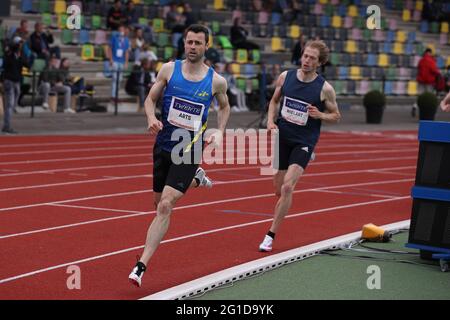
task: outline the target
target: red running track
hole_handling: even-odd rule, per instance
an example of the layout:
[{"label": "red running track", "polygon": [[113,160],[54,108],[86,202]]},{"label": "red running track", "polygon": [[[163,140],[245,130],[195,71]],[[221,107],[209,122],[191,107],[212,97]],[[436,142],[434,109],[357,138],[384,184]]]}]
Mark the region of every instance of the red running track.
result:
[{"label": "red running track", "polygon": [[[0,137],[0,299],[136,299],[229,267],[261,258],[265,255],[257,251],[258,244],[269,227],[276,199],[273,193],[271,177],[261,176],[258,165],[205,165],[205,169],[215,182],[213,190],[193,189],[176,206],[168,233],[149,265],[142,287],[138,289],[130,285],[127,278],[137,255],[141,253],[147,229],[154,215],[152,196],[152,138],[141,135],[97,136]],[[359,230],[366,223],[385,224],[408,219],[411,211],[410,190],[414,180],[418,144],[415,132],[331,133],[324,132],[316,150],[318,158],[311,163],[296,189],[292,208],[277,237],[273,254]],[[69,290],[67,267],[75,264],[81,269],[81,290]]]}]

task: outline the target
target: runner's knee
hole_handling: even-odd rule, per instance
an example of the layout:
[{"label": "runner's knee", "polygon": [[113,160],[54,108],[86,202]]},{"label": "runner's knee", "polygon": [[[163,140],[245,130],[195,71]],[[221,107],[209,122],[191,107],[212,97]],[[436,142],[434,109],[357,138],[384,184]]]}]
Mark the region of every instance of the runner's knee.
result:
[{"label": "runner's knee", "polygon": [[168,199],[163,199],[165,198],[161,199],[157,207],[158,208],[157,213],[159,215],[168,215],[171,213],[173,206],[172,202]]}]

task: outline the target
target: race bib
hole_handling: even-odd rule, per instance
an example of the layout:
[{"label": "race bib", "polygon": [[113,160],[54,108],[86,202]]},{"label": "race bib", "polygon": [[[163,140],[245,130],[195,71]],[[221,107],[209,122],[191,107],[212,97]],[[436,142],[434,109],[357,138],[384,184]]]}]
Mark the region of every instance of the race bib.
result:
[{"label": "race bib", "polygon": [[292,123],[303,126],[307,124],[308,116],[307,106],[309,103],[299,100],[291,98],[285,96],[283,102],[281,114],[284,119]]},{"label": "race bib", "polygon": [[121,58],[122,58],[123,54],[123,49],[117,49],[116,52],[116,57]]},{"label": "race bib", "polygon": [[168,115],[168,122],[174,126],[186,129],[190,131],[198,131],[202,124],[202,117],[205,107],[203,104],[193,102],[177,97],[173,96],[172,99]]}]

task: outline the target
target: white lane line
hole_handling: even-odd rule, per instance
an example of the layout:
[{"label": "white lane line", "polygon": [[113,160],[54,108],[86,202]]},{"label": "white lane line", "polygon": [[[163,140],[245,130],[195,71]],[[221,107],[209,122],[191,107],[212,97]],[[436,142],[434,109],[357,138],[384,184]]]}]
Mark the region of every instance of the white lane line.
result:
[{"label": "white lane line", "polygon": [[[145,246],[141,245],[107,253],[78,260],[41,269],[18,275],[6,278],[0,280],[0,284],[6,283],[27,277],[65,267],[71,265],[75,265],[100,259],[124,253],[143,248]],[[409,196],[405,197],[399,197],[392,199],[387,199],[356,203],[350,204],[303,212],[295,214],[287,215],[286,218],[294,218],[318,213],[331,212],[338,210],[362,206],[382,203],[400,200],[408,199]],[[212,234],[234,229],[260,224],[272,221],[274,219],[265,219],[252,222],[224,227],[187,235],[165,240],[161,242],[162,244],[188,239],[205,235]]]},{"label": "white lane line", "polygon": [[[90,157],[81,157],[61,158],[51,159],[31,160],[0,162],[0,165],[26,164],[43,163],[47,163],[69,161],[82,160],[105,159],[110,159],[121,158],[128,157],[126,158],[141,157],[146,156],[151,157],[153,153],[150,152],[142,154],[133,154],[100,156]],[[387,150],[383,149],[363,151],[352,151],[354,150],[339,152],[324,152],[320,153],[320,156],[350,155],[364,154],[368,154],[377,153],[377,154],[394,153],[417,152],[417,148],[407,148],[409,149],[395,150]],[[250,151],[247,149],[239,149],[238,151]],[[236,160],[249,158],[251,157],[245,157],[243,158],[235,158]]]},{"label": "white lane line", "polygon": [[39,143],[17,144],[9,144],[3,145],[0,147],[1,149],[5,148],[26,147],[35,147],[52,146],[65,145],[63,146],[72,145],[81,145],[102,144],[102,143],[109,144],[134,143],[134,142],[139,143],[154,143],[154,140],[149,139],[123,140],[119,140],[115,139],[117,140],[110,140],[92,141],[70,142],[55,142],[43,143],[37,142]]},{"label": "white lane line", "polygon": [[16,161],[8,162],[0,162],[0,166],[3,165],[24,164],[47,163],[57,162],[70,161],[87,160],[110,159],[124,158],[145,157],[151,158],[151,154],[149,153],[142,153],[144,154],[120,155],[99,156],[85,157],[63,158],[55,159],[33,160]]},{"label": "white lane line", "polygon": [[[18,172],[18,170],[14,170],[2,169],[1,170],[14,172],[16,173],[4,174],[0,174],[0,177],[18,176],[22,175],[43,174],[50,172],[54,173],[71,171],[88,170],[108,169],[134,167],[147,166],[151,167],[154,163],[150,161],[148,162],[131,164],[107,165],[94,166],[82,167],[73,167],[69,168],[55,169],[32,171]],[[395,160],[413,160],[417,159],[417,156],[409,156],[407,157],[389,157],[377,158],[348,160],[330,161],[319,161],[311,162],[309,166],[314,166],[332,164],[348,163],[371,162],[375,162]],[[239,167],[234,170],[240,170],[250,168],[255,168],[259,169],[261,165],[254,165],[251,167]],[[221,169],[209,169],[208,167],[208,172],[215,170],[219,170]],[[320,157],[320,154],[317,155]]]},{"label": "white lane line", "polygon": [[[43,232],[62,229],[72,227],[76,227],[80,225],[84,225],[108,221],[135,217],[143,215],[153,214],[157,211],[154,210],[146,212],[137,212],[133,214],[121,216],[117,216],[71,224],[36,230],[19,233],[0,236],[0,239],[2,239]],[[351,184],[339,185],[324,187],[312,188],[293,191],[294,194],[309,192],[314,191],[329,190],[354,187],[375,185],[399,183],[412,181],[415,179],[400,179],[398,180],[382,181]],[[200,207],[225,203],[242,201],[256,199],[265,198],[274,196],[273,192],[272,193],[264,194],[219,200],[188,205],[177,207],[172,210],[178,210]],[[111,209],[80,206],[73,206],[85,209],[100,210],[108,211]],[[47,205],[59,206],[59,203],[48,203]]]},{"label": "white lane line", "polygon": [[[351,174],[360,173],[365,173],[369,171],[366,168],[361,170],[337,171],[317,173],[305,173],[304,177],[312,177],[319,176]],[[218,185],[223,184],[241,183],[252,182],[264,181],[274,179],[271,176],[262,178],[248,179],[234,180],[222,182],[217,182]],[[10,210],[21,209],[39,206],[48,204],[49,202],[44,202],[45,203],[38,203],[34,204],[3,208],[0,208],[0,212]],[[108,195],[101,195],[92,197],[63,200],[55,202],[50,202],[51,203],[63,203],[67,202],[80,201],[79,199],[96,199],[100,198],[105,197],[115,196],[117,194]],[[76,184],[74,183],[69,182],[65,183],[47,185],[44,187],[52,187],[56,186],[65,185]],[[120,179],[114,179],[94,179],[98,182],[116,180]],[[131,176],[134,178],[152,177],[152,175],[147,175],[139,176]],[[86,181],[92,182],[94,180],[83,180],[77,183],[86,183]],[[30,186],[29,189],[34,188],[38,188],[41,186]],[[225,170],[236,170],[233,168],[226,168]],[[16,187],[15,189],[19,190],[25,187]],[[118,195],[125,195],[128,193],[118,193]],[[121,177],[121,179],[127,179],[131,177]],[[0,189],[0,192],[4,191],[6,189]],[[137,191],[138,192],[145,192],[145,190]],[[132,194],[136,192],[136,191],[130,193]],[[402,167],[396,167],[399,168],[404,168]]]},{"label": "white lane line", "polygon": [[102,151],[117,150],[126,150],[143,149],[147,149],[151,150],[153,146],[149,145],[145,145],[147,146],[131,146],[127,147],[123,146],[119,147],[101,147],[97,148],[93,147],[93,148],[71,149],[44,150],[36,151],[24,151],[18,152],[0,153],[1,156],[22,155],[44,154],[57,153],[62,153],[83,152],[87,151],[92,152]]}]

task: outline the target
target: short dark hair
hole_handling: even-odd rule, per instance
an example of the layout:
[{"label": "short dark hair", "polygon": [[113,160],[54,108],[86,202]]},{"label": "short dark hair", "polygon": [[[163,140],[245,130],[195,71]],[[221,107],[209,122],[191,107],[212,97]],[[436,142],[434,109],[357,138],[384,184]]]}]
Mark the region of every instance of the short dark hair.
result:
[{"label": "short dark hair", "polygon": [[192,24],[185,30],[184,37],[186,37],[188,33],[189,32],[200,33],[204,33],[205,35],[205,43],[208,44],[209,40],[209,29],[204,26],[200,24]]},{"label": "short dark hair", "polygon": [[424,52],[425,53],[423,54],[428,53],[432,54],[432,49],[430,48],[426,48]]}]

